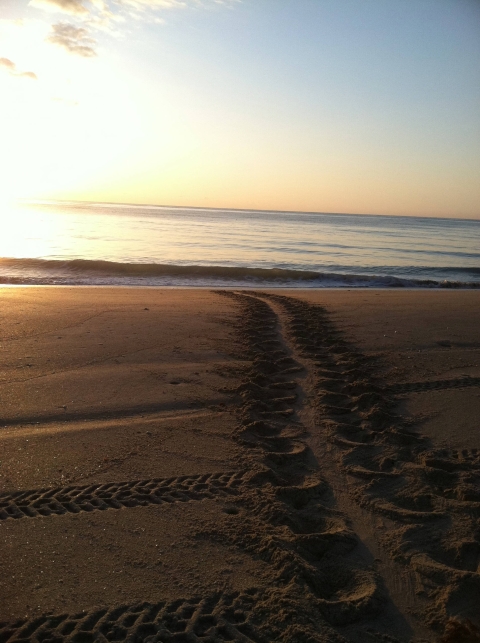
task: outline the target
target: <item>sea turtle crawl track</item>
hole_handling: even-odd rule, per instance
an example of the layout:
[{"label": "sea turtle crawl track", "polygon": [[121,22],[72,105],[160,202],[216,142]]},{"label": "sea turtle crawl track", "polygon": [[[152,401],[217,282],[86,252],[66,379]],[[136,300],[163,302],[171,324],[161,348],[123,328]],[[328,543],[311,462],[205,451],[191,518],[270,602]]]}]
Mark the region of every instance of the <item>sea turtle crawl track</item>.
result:
[{"label": "sea turtle crawl track", "polygon": [[[387,388],[376,376],[376,362],[355,348],[333,324],[325,310],[294,298],[261,293],[222,291],[237,308],[237,355],[244,363],[239,383],[227,390],[236,403],[238,424],[232,438],[241,446],[239,471],[16,492],[0,495],[0,521],[26,517],[37,520],[74,513],[113,509],[127,511],[149,505],[217,498],[228,505],[224,522],[203,529],[203,537],[226,544],[268,564],[269,576],[248,591],[215,593],[173,601],[135,605],[113,605],[76,614],[48,614],[36,619],[0,624],[0,642],[49,641],[57,643],[87,641],[170,641],[324,643],[435,641],[451,614],[473,615],[480,598],[478,565],[480,558],[480,457],[476,451],[452,452],[437,450],[395,414],[395,395],[421,389],[421,383]],[[380,546],[397,564],[417,574],[426,611],[422,628],[433,636],[416,640],[396,609],[381,577],[346,512],[339,506],[333,487],[310,445],[312,431],[331,443],[339,475],[349,482],[353,503],[375,516],[383,516],[390,527],[379,535]],[[309,413],[314,423],[304,422]]]},{"label": "sea turtle crawl track", "polygon": [[420,592],[428,598],[427,623],[441,631],[448,616],[456,611],[464,617],[477,616],[480,603],[480,453],[477,449],[457,451],[435,448],[428,439],[412,429],[396,412],[394,393],[441,388],[479,385],[476,378],[411,384],[395,387],[384,387],[376,372],[376,361],[360,352],[331,321],[325,309],[294,298],[257,293],[262,300],[271,302],[283,318],[291,344],[314,375],[316,418],[317,430],[334,444],[339,468],[354,484],[353,495],[357,503],[373,513],[389,517],[389,528],[381,537],[382,545],[394,559],[417,573],[420,580]]}]

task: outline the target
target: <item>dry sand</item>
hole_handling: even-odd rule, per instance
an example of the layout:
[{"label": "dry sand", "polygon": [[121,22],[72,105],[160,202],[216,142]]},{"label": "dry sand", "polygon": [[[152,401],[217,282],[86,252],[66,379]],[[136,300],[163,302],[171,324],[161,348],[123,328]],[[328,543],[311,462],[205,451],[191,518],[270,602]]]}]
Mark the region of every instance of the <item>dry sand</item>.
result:
[{"label": "dry sand", "polygon": [[2,289],[0,388],[0,641],[91,641],[380,642],[435,641],[464,642],[480,640],[480,466],[480,293],[469,291],[230,291],[47,287]]}]

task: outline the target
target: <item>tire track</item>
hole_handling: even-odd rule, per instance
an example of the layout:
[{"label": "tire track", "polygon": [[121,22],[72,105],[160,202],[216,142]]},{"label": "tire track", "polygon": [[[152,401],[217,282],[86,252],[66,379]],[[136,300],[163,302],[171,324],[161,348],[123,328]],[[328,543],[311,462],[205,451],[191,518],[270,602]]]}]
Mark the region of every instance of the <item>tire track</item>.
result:
[{"label": "tire track", "polygon": [[440,390],[456,388],[479,387],[480,385],[480,377],[463,377],[457,379],[402,383],[384,387],[383,391],[386,395],[390,394],[397,395],[412,392],[421,392],[433,390]]},{"label": "tire track", "polygon": [[43,517],[101,510],[129,508],[154,504],[159,505],[167,503],[186,502],[220,496],[225,497],[236,494],[244,481],[247,471],[205,474],[194,476],[184,476],[103,484],[75,485],[62,488],[52,488],[12,492],[0,495],[0,520]]},{"label": "tire track", "polygon": [[241,594],[237,592],[213,595],[202,599],[180,600],[152,604],[148,603],[95,610],[78,614],[47,615],[30,621],[22,621],[9,625],[4,623],[0,623],[0,639],[1,643],[40,642],[73,643],[96,641],[100,642],[111,641],[203,642],[268,643],[266,639],[251,621],[251,605],[258,597],[258,592],[254,590]]}]

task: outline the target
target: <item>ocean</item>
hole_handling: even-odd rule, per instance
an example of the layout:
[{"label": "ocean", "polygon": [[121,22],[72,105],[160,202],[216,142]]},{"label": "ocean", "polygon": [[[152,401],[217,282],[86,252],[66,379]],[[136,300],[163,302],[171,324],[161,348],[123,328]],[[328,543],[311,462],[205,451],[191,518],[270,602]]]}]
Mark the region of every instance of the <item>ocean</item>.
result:
[{"label": "ocean", "polygon": [[74,202],[37,202],[5,206],[1,212],[3,233],[0,238],[0,284],[107,285],[197,287],[247,286],[320,288],[325,287],[390,287],[431,288],[447,287],[480,288],[480,221],[456,219],[369,215],[260,211]]}]

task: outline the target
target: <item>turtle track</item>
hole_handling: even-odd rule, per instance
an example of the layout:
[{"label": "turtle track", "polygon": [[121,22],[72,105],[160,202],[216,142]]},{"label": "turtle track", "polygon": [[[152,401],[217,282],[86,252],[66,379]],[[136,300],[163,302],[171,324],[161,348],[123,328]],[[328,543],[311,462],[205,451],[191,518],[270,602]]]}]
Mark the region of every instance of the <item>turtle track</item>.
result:
[{"label": "turtle track", "polygon": [[228,291],[220,293],[234,300],[241,310],[237,331],[242,341],[243,358],[249,360],[241,384],[229,392],[239,400],[239,424],[234,437],[246,450],[246,461],[250,470],[258,466],[257,484],[244,488],[242,495],[232,501],[245,509],[240,532],[233,516],[228,520],[232,523],[219,532],[212,531],[210,536],[233,544],[269,563],[271,567],[275,586],[295,586],[298,592],[308,593],[308,601],[330,626],[342,626],[358,622],[358,631],[363,631],[364,625],[382,611],[384,600],[383,587],[376,573],[367,565],[359,554],[357,537],[349,526],[345,515],[336,509],[332,490],[322,477],[315,459],[305,440],[307,432],[297,413],[303,398],[301,379],[306,373],[304,367],[292,355],[282,336],[278,316],[268,303],[251,294]]},{"label": "turtle track", "polygon": [[477,385],[473,378],[426,383],[417,383],[385,387],[381,379],[376,359],[365,355],[336,328],[325,309],[291,297],[260,293],[261,297],[277,304],[285,313],[288,336],[300,355],[310,363],[315,376],[315,388],[317,425],[335,446],[339,468],[355,482],[355,500],[363,507],[389,519],[389,530],[381,538],[384,546],[396,560],[412,567],[420,575],[423,594],[431,598],[427,620],[432,627],[442,629],[457,604],[467,604],[463,615],[476,617],[480,598],[480,450],[474,449],[460,451],[435,448],[429,439],[414,430],[397,414],[394,394],[419,390]]},{"label": "turtle track", "polygon": [[305,434],[305,430],[296,416],[296,409],[301,389],[295,377],[305,369],[290,355],[281,335],[276,314],[268,304],[254,297],[230,292],[221,292],[241,305],[241,321],[236,328],[242,340],[243,358],[248,360],[251,365],[245,370],[241,384],[236,388],[229,391],[239,402],[238,414],[240,423],[234,437],[242,446],[257,453],[264,464],[275,470],[281,470],[285,473],[287,468],[292,467],[292,474],[297,466],[301,472],[306,465],[311,455],[305,442],[301,439]]}]

